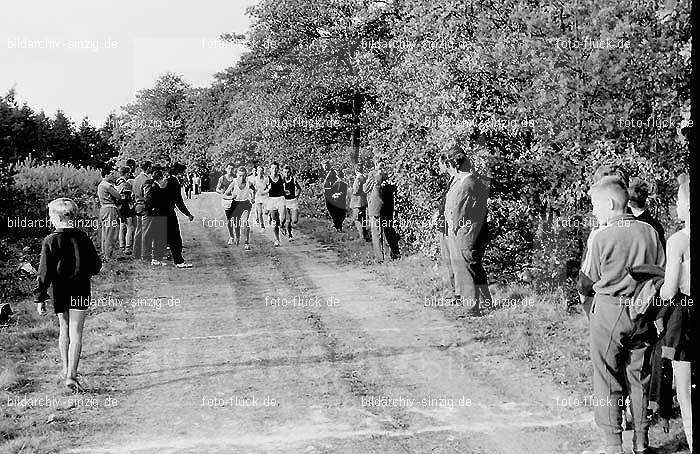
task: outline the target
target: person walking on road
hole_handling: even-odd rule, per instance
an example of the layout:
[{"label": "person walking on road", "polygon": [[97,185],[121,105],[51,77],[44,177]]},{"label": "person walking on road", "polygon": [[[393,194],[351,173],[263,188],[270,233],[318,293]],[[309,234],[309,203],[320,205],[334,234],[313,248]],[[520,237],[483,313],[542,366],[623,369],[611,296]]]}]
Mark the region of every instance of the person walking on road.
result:
[{"label": "person walking on road", "polygon": [[254,202],[256,222],[262,231],[265,227],[264,217],[269,216],[268,207],[268,180],[264,173],[264,168],[261,164],[256,167],[256,173],[252,180],[255,190]]},{"label": "person walking on road", "polygon": [[283,168],[283,175],[284,181],[283,185],[284,189],[285,205],[285,222],[283,226],[283,231],[288,237],[289,242],[294,241],[293,230],[293,226],[297,225],[299,218],[299,209],[298,198],[302,189],[295,177],[291,166],[285,165]]},{"label": "person walking on road", "polygon": [[192,181],[194,196],[196,200],[201,192],[201,186],[202,182],[201,178],[199,174],[195,173],[192,178]]},{"label": "person walking on road", "polygon": [[270,175],[268,178],[268,198],[269,210],[272,218],[273,228],[273,233],[275,238],[274,247],[280,247],[280,229],[284,224],[286,216],[286,207],[284,193],[284,180],[279,171],[279,163],[273,162],[270,167]]},{"label": "person walking on road", "polygon": [[388,176],[383,169],[383,165],[380,158],[375,155],[374,162],[375,168],[369,173],[363,188],[367,195],[368,205],[367,214],[369,219],[372,241],[376,259],[380,263],[386,259],[385,240],[390,250],[389,258],[392,260],[400,258],[400,252],[398,244],[399,238],[393,226],[393,219],[395,187],[388,182]]}]

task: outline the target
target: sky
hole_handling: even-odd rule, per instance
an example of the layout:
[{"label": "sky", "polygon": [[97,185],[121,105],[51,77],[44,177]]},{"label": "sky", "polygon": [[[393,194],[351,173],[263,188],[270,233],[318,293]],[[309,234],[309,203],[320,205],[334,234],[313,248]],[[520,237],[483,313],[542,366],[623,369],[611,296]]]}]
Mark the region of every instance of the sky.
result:
[{"label": "sky", "polygon": [[258,0],[33,0],[4,2],[0,19],[0,96],[15,88],[20,102],[26,102],[36,111],[42,110],[51,117],[60,108],[78,125],[86,115],[92,125],[101,126],[109,113],[133,101],[138,90],[152,86],[159,75],[170,72],[182,75],[185,81],[196,87],[208,86],[213,80],[213,74],[235,64],[246,48],[237,43],[224,43],[217,38],[224,33],[245,33],[251,21],[244,11]]}]

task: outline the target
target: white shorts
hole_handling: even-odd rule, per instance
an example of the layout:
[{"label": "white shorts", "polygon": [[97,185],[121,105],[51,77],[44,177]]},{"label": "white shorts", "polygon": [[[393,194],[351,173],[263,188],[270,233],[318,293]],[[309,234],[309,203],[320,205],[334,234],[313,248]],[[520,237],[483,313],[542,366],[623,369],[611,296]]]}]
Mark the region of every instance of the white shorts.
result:
[{"label": "white shorts", "polygon": [[268,210],[271,211],[276,210],[280,213],[283,213],[285,208],[285,200],[284,196],[279,196],[281,197],[269,197],[268,200]]},{"label": "white shorts", "polygon": [[267,205],[269,197],[267,195],[261,194],[256,194],[254,203],[262,203],[263,205],[263,209],[267,209]]},{"label": "white shorts", "polygon": [[298,199],[296,198],[292,199],[285,199],[285,204],[286,208],[292,210],[297,210],[298,212]]}]

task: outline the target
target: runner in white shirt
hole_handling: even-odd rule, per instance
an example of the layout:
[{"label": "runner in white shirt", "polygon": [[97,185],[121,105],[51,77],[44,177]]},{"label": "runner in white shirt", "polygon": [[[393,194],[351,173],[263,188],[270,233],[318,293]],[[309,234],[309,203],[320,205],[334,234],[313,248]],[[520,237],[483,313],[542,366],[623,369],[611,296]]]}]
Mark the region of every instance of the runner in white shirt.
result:
[{"label": "runner in white shirt", "polygon": [[264,167],[260,164],[256,169],[256,174],[251,179],[255,189],[255,196],[254,200],[255,216],[256,223],[260,226],[261,230],[265,229],[264,218],[266,214],[269,218],[268,201],[268,180],[264,173]]},{"label": "runner in white shirt", "polygon": [[247,177],[247,169],[242,166],[238,168],[236,178],[229,185],[225,191],[223,196],[229,196],[233,199],[231,207],[231,219],[228,224],[233,224],[235,237],[235,245],[239,245],[240,241],[241,227],[243,227],[244,241],[244,249],[249,251],[250,247],[249,240],[250,234],[249,221],[249,217],[252,207],[251,201],[254,188],[251,185]]},{"label": "runner in white shirt", "polygon": [[227,189],[236,178],[234,171],[235,168],[233,164],[229,163],[226,167],[226,173],[219,178],[216,188],[216,192],[222,195],[221,204],[224,209],[227,222],[227,227],[229,234],[229,239],[227,244],[230,245],[234,243],[234,226],[232,221],[233,211],[233,197],[231,193],[226,194]]}]

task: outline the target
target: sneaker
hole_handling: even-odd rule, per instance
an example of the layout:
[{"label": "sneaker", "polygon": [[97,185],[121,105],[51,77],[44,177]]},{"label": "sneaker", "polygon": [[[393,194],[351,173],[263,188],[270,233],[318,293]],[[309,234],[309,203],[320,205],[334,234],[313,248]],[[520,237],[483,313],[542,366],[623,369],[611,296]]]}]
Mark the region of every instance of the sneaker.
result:
[{"label": "sneaker", "polygon": [[232,245],[234,242],[234,238],[230,237],[228,240],[227,245]]},{"label": "sneaker", "polygon": [[165,266],[166,264],[167,263],[157,260],[153,259],[152,261],[151,259],[151,265],[154,266]]},{"label": "sneaker", "polygon": [[288,237],[289,242],[293,242],[294,241],[294,237],[293,234],[290,233],[289,238]]},{"label": "sneaker", "polygon": [[194,266],[190,263],[180,263],[175,265],[176,268],[191,268]]},{"label": "sneaker", "polygon": [[274,243],[274,247],[279,247],[280,245],[279,241],[275,241]]},{"label": "sneaker", "polygon": [[247,242],[244,246],[244,250],[248,251],[249,249],[250,251],[250,246]]}]

